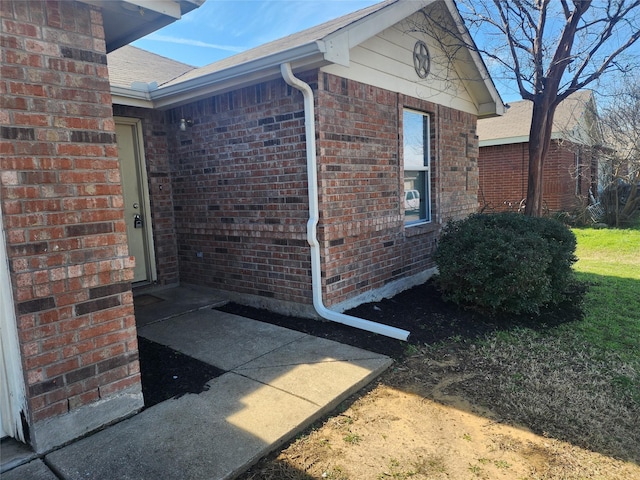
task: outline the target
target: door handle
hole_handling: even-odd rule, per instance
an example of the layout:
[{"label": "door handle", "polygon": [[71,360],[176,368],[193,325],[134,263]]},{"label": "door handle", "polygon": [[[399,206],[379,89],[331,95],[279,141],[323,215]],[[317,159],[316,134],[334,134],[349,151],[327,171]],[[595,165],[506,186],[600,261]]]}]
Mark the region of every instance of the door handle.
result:
[{"label": "door handle", "polygon": [[140,215],[139,214],[135,214],[133,218],[134,218],[134,228],[142,228],[143,226],[143,221]]}]

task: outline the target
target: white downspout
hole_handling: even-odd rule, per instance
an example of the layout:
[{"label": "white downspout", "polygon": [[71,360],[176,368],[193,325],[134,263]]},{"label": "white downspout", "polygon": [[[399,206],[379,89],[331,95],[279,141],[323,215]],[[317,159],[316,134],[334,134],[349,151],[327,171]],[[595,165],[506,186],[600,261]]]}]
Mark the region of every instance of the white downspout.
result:
[{"label": "white downspout", "polygon": [[282,63],[281,68],[282,76],[286,83],[302,92],[304,99],[306,145],[307,159],[308,190],[309,204],[309,219],[307,223],[307,240],[311,248],[312,290],[313,294],[313,304],[316,311],[322,318],[339,323],[404,341],[408,339],[410,332],[390,326],[332,311],[325,307],[322,297],[320,250],[316,229],[319,219],[319,210],[316,149],[315,138],[315,120],[314,116],[315,110],[313,92],[309,85],[294,76],[289,63]]}]

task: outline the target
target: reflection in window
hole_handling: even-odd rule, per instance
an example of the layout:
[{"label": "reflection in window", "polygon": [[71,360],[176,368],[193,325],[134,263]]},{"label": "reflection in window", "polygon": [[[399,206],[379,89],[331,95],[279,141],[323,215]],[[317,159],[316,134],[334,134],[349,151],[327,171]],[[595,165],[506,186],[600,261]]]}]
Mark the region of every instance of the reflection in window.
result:
[{"label": "reflection in window", "polygon": [[405,224],[409,225],[428,222],[431,220],[431,205],[429,189],[430,179],[430,132],[429,115],[424,113],[404,109],[403,116],[404,177],[404,200]]}]

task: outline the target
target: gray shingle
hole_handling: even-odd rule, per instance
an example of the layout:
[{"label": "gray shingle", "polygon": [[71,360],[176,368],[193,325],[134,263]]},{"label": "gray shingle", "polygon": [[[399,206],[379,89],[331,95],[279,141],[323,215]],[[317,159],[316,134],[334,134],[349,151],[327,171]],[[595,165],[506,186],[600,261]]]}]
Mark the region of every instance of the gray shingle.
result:
[{"label": "gray shingle", "polygon": [[111,86],[131,87],[131,83],[138,82],[150,83],[155,82],[160,86],[196,68],[195,67],[131,46],[124,46],[108,54],[107,59]]},{"label": "gray shingle", "polygon": [[[505,143],[511,143],[506,140],[521,137],[528,137],[532,118],[533,103],[525,100],[510,103],[505,115],[483,119],[478,121],[477,133],[480,141],[493,141],[501,139],[505,139]],[[592,97],[592,91],[584,90],[573,94],[563,101],[556,109],[553,132],[558,133],[570,131],[574,128],[582,117]]]}]

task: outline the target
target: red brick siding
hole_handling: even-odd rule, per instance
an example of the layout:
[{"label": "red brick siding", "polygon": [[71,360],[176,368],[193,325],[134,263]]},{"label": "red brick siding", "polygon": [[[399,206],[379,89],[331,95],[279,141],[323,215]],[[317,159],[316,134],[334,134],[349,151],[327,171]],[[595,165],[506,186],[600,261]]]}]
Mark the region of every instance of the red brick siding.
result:
[{"label": "red brick siding", "polygon": [[[398,279],[419,273],[434,266],[431,256],[442,219],[455,218],[469,214],[477,209],[477,140],[475,136],[475,116],[427,102],[324,73],[318,95],[318,145],[321,185],[321,239],[323,243],[323,266],[327,305],[335,304]],[[404,227],[403,197],[402,128],[402,113],[404,106],[430,114],[432,133],[432,171],[431,175],[432,223],[424,226]]]},{"label": "red brick siding", "polygon": [[[173,197],[181,281],[300,303],[309,303],[311,298],[309,249],[305,239],[308,213],[303,106],[302,95],[281,81],[271,81],[190,104],[169,112],[170,126],[168,136],[172,165]],[[194,124],[183,133],[178,130],[180,118],[193,119]]]},{"label": "red brick siding", "polygon": [[156,258],[157,283],[161,285],[171,285],[179,282],[179,275],[176,236],[174,224],[174,209],[168,146],[167,125],[164,112],[128,106],[114,105],[114,115],[124,117],[140,119],[142,124],[144,148],[150,197],[150,205],[154,246]]},{"label": "red brick siding", "polygon": [[320,170],[320,201],[321,221],[319,230],[322,249],[323,280],[325,284],[325,304],[332,305],[363,292],[380,287],[390,278],[391,270],[401,274],[403,259],[397,246],[401,240],[403,228],[399,201],[403,181],[398,148],[399,141],[398,94],[323,73],[317,99],[318,123],[318,147]]},{"label": "red brick siding", "polygon": [[[480,147],[480,185],[478,193],[480,203],[485,209],[498,211],[517,210],[521,200],[526,198],[528,173],[528,143]],[[580,149],[582,169],[580,194],[577,195],[576,162],[575,152],[580,148],[575,144],[553,141],[544,165],[543,180],[543,199],[549,211],[569,211],[586,202],[591,184],[592,173],[590,149]]]},{"label": "red brick siding", "polygon": [[85,4],[68,1],[5,2],[1,2],[2,39],[2,75],[0,81],[2,155],[1,200],[25,376],[31,421],[36,422],[68,411],[140,382],[131,290],[132,266],[127,250],[118,164],[107,72],[104,36],[99,12]]},{"label": "red brick siding", "polygon": [[[325,301],[330,306],[433,266],[431,256],[442,219],[462,217],[476,210],[478,189],[476,117],[435,104],[333,76],[309,72],[301,77],[315,90],[321,216],[318,229],[321,245]],[[171,159],[173,200],[181,281],[303,304],[311,304],[310,251],[306,241],[306,223],[308,219],[308,200],[302,95],[279,79],[186,105],[168,112],[168,141]],[[432,115],[433,145],[432,199],[434,222],[424,226],[405,228],[401,201],[403,184],[400,137],[402,112],[404,106],[428,112]],[[181,117],[194,122],[182,133],[178,128]]]}]

